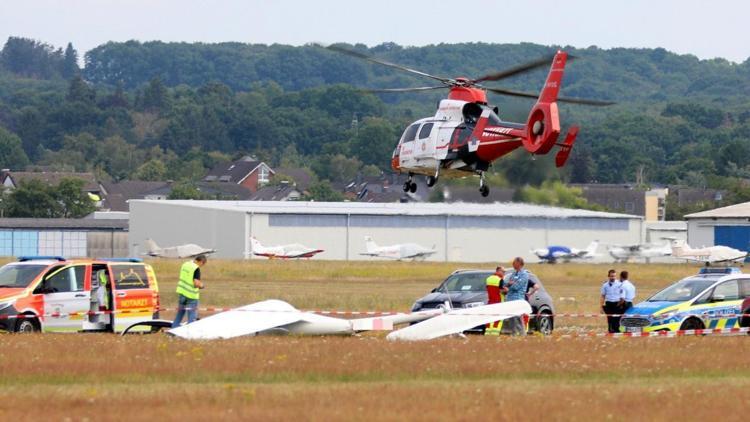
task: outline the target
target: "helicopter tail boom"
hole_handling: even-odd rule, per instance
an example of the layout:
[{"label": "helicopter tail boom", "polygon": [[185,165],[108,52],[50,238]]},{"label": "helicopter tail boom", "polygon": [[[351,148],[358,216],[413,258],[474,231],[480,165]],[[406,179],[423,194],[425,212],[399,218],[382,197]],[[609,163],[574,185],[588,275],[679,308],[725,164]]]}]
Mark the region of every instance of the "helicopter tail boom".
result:
[{"label": "helicopter tail boom", "polygon": [[558,50],[554,57],[552,65],[544,86],[537,102],[531,110],[527,123],[527,135],[523,140],[523,145],[531,154],[545,154],[550,151],[555,144],[561,131],[557,101],[565,66],[567,59],[567,53]]}]

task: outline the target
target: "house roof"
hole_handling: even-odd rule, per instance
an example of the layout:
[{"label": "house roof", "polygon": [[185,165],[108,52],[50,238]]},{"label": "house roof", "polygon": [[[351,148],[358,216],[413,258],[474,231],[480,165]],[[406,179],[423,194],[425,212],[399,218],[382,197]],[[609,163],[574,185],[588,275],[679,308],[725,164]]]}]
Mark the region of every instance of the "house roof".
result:
[{"label": "house roof", "polygon": [[260,189],[248,199],[252,201],[279,201],[286,200],[289,196],[291,194],[295,192],[302,193],[300,189],[291,184],[282,184],[275,186],[266,186]]},{"label": "house roof", "polygon": [[278,168],[275,170],[275,174],[282,174],[290,176],[293,178],[297,186],[298,190],[303,191],[307,190],[312,183],[312,174],[307,169],[301,168]]},{"label": "house roof", "polygon": [[82,190],[89,192],[98,192],[100,188],[95,176],[91,173],[61,172],[18,172],[12,171],[3,173],[4,178],[0,183],[4,182],[6,178],[10,177],[16,187],[17,186],[22,183],[35,179],[51,185],[57,185],[63,178],[71,178],[83,180],[85,183]]},{"label": "house roof", "polygon": [[[232,162],[225,162],[215,165],[204,178],[203,180],[207,182],[218,182],[239,183],[244,179],[262,164],[265,165],[262,161],[255,160],[247,156]],[[275,173],[270,167],[266,165],[271,173]]]},{"label": "house roof", "polygon": [[708,218],[750,218],[750,202],[746,202],[725,207],[718,208],[711,210],[690,214],[683,216],[687,219]]},{"label": "house roof", "polygon": [[[224,199],[243,200],[247,200],[252,196],[252,192],[243,186],[232,183],[212,182],[207,182],[204,181],[195,183],[195,187],[203,194]],[[165,183],[164,185],[146,193],[150,195],[168,196],[172,191],[173,187],[171,183]]]},{"label": "house roof", "polygon": [[124,181],[117,183],[112,183],[106,182],[102,183],[105,193],[102,207],[114,211],[128,211],[128,206],[127,201],[133,199],[144,199],[146,195],[167,185],[167,182],[157,181]]},{"label": "house roof", "polygon": [[702,202],[719,202],[723,196],[723,192],[715,189],[687,188],[679,188],[675,189],[679,206],[690,205]]}]

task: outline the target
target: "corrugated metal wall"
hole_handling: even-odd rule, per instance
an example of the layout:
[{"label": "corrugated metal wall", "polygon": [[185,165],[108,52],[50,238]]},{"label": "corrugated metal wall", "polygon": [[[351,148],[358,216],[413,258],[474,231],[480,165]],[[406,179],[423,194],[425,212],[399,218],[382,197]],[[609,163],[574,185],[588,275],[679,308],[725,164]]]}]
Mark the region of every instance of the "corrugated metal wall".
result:
[{"label": "corrugated metal wall", "polygon": [[128,232],[113,232],[88,232],[87,244],[88,248],[88,255],[92,257],[125,257],[129,256],[128,243]]},{"label": "corrugated metal wall", "polygon": [[49,230],[18,229],[0,230],[0,256],[10,256],[15,257],[29,255],[61,256],[70,258],[79,257],[128,257],[128,233],[123,231]]}]

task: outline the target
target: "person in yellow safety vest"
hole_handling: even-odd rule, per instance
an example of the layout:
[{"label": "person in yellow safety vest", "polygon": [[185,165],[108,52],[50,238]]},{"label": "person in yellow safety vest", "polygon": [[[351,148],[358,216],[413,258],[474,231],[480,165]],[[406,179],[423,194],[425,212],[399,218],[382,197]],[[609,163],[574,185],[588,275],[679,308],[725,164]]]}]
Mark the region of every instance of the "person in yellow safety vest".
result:
[{"label": "person in yellow safety vest", "polygon": [[107,269],[97,271],[97,278],[99,285],[96,292],[96,297],[98,308],[94,310],[100,313],[96,315],[96,320],[100,322],[109,322],[109,313],[105,312],[111,310],[110,306],[108,290],[108,282]]},{"label": "person in yellow safety vest", "polygon": [[[488,304],[502,303],[504,299],[504,293],[508,291],[504,284],[504,269],[502,266],[498,266],[493,274],[486,278],[486,286],[488,297]],[[502,328],[502,321],[496,321],[486,325],[484,335],[500,335]]]},{"label": "person in yellow safety vest", "polygon": [[187,322],[191,323],[197,319],[197,311],[200,295],[199,290],[205,287],[201,279],[201,274],[200,269],[207,263],[207,259],[205,255],[198,255],[194,260],[184,262],[181,267],[176,291],[178,295],[178,307],[176,316],[172,325],[173,329],[179,326],[186,312],[187,314]]}]

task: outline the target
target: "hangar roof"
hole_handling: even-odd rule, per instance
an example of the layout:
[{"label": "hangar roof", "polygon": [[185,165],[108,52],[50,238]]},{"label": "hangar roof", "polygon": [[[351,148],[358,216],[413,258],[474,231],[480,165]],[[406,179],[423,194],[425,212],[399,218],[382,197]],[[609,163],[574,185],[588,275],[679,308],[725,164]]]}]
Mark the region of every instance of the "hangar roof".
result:
[{"label": "hangar roof", "polygon": [[518,217],[575,218],[642,219],[640,216],[594,211],[562,208],[518,203],[477,204],[473,203],[369,203],[347,202],[313,202],[291,201],[234,201],[156,200],[132,200],[130,204],[143,203],[174,205],[252,213],[269,214],[342,214],[375,215],[446,215],[469,216]]},{"label": "hangar roof", "polygon": [[750,202],[746,202],[725,207],[718,208],[711,210],[685,215],[685,219],[696,218],[746,218],[750,217]]}]

